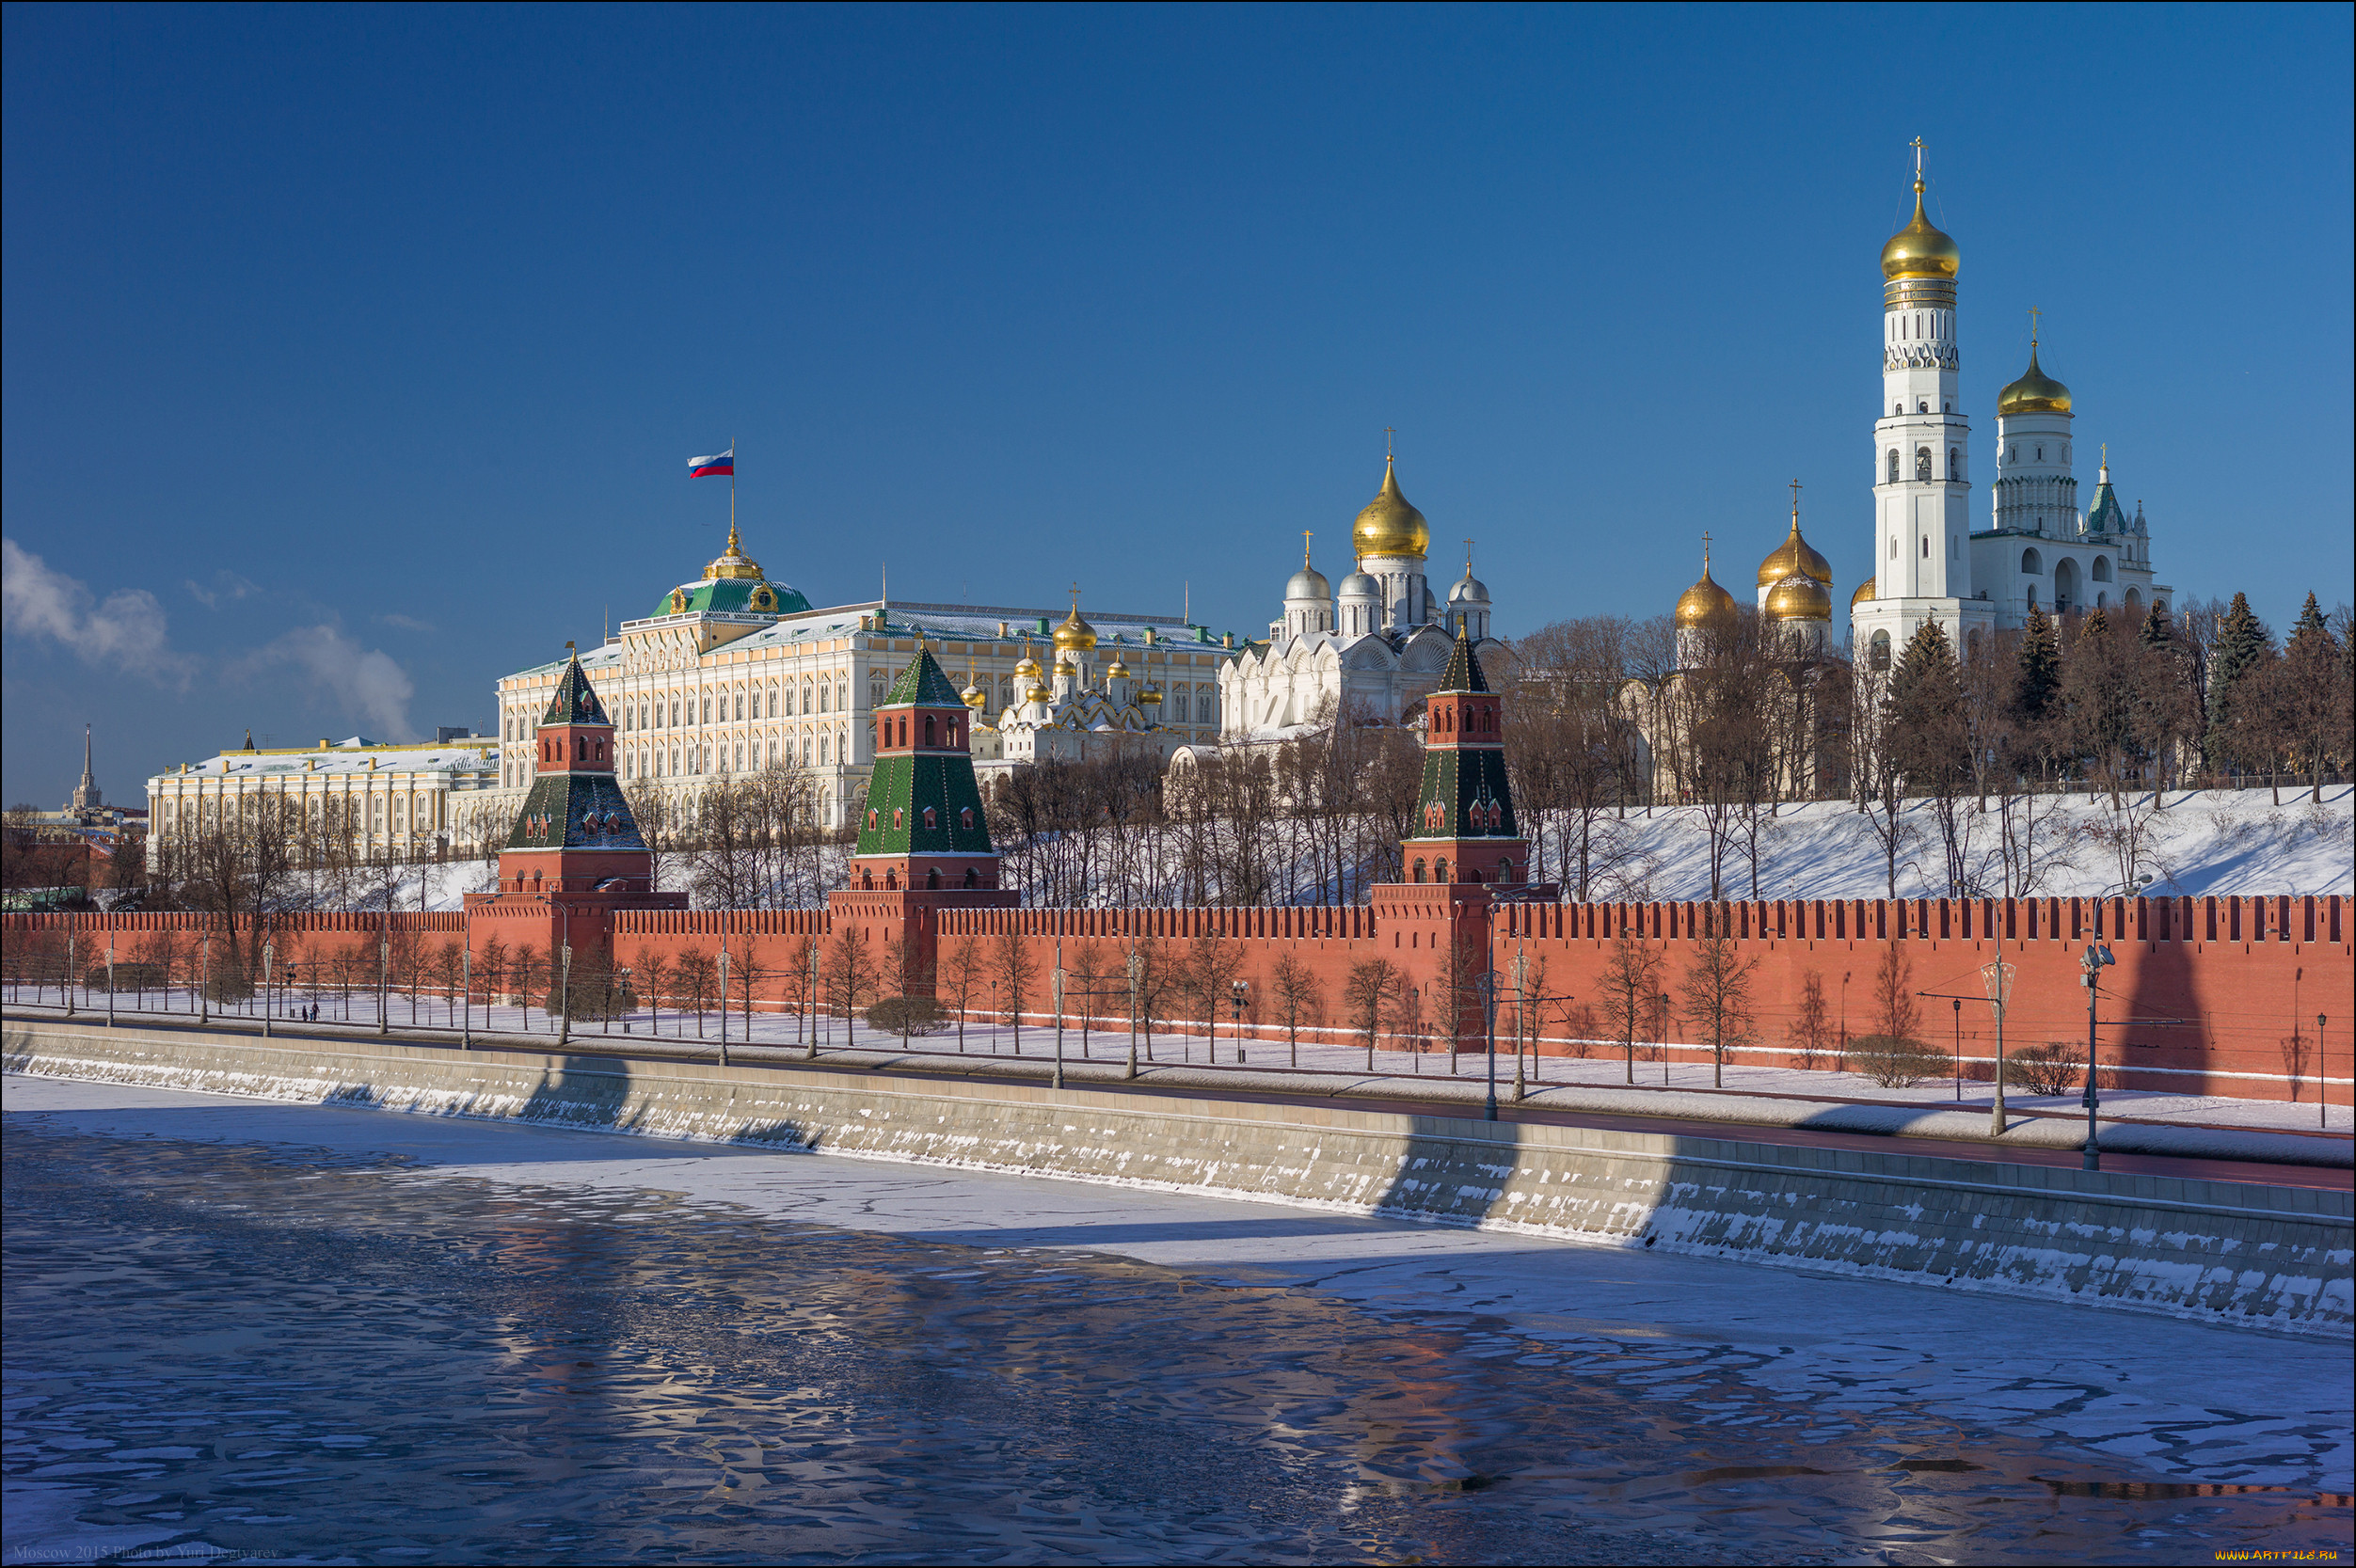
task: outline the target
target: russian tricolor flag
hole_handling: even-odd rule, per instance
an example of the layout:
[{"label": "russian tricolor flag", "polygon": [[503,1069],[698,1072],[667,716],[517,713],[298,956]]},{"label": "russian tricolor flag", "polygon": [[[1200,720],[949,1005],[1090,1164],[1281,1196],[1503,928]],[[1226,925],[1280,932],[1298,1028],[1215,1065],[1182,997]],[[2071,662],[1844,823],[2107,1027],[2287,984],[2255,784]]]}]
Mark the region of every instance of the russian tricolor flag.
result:
[{"label": "russian tricolor flag", "polygon": [[727,452],[690,458],[691,478],[712,476],[734,476],[733,447]]}]

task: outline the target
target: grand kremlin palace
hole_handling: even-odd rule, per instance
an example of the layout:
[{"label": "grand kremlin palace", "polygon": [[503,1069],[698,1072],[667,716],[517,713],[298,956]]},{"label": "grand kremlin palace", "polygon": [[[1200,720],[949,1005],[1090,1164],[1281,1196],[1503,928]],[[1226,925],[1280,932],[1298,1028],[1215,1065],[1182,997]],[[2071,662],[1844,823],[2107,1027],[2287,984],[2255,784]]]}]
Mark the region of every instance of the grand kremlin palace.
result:
[{"label": "grand kremlin palace", "polygon": [[[1060,715],[1076,756],[1090,733],[1105,730],[1107,689],[1154,720],[1110,727],[1146,730],[1160,755],[1218,735],[1218,668],[1231,655],[1227,642],[1180,618],[1071,612],[1059,625],[1039,610],[882,600],[815,610],[797,589],[771,578],[745,553],[732,526],[728,545],[697,579],[668,590],[647,617],[625,622],[601,648],[581,655],[581,664],[614,718],[618,773],[624,784],[692,792],[714,779],[792,763],[814,775],[823,824],[840,827],[864,796],[873,746],[870,712],[925,639],[976,713],[976,752],[985,760],[999,733]],[[499,786],[483,804],[510,811],[519,807],[533,775],[532,736],[567,662],[561,657],[497,682],[502,760]]]}]

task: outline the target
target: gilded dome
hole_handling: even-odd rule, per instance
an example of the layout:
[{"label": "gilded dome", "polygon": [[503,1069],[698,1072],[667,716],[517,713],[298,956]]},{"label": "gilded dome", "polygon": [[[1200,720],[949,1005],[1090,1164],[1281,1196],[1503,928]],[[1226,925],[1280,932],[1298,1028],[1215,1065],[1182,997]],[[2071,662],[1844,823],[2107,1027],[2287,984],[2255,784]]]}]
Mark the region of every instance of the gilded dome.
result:
[{"label": "gilded dome", "polygon": [[1138,700],[1141,705],[1157,705],[1162,703],[1163,697],[1160,691],[1152,688],[1146,688],[1138,693]]},{"label": "gilded dome", "polygon": [[2030,364],[2022,376],[2002,388],[1998,395],[1998,409],[1999,416],[2037,413],[2072,413],[2072,402],[2069,388],[2044,373],[2039,364],[2036,344],[2032,341]]},{"label": "gilded dome", "polygon": [[969,679],[969,684],[961,693],[961,699],[969,709],[979,711],[984,708],[989,700],[988,695]]},{"label": "gilded dome", "polygon": [[1795,515],[1786,541],[1763,560],[1758,573],[1757,587],[1771,588],[1796,573],[1822,584],[1830,584],[1832,576],[1828,561],[1804,540]]},{"label": "gilded dome", "polygon": [[1804,574],[1794,573],[1777,583],[1768,594],[1763,614],[1771,621],[1829,622],[1832,610],[1831,595],[1823,584]]},{"label": "gilded dome", "polygon": [[1675,623],[1680,628],[1688,628],[1734,616],[1737,607],[1733,596],[1712,579],[1706,561],[1704,573],[1699,580],[1681,594],[1675,610]]},{"label": "gilded dome", "polygon": [[1027,656],[1015,666],[1013,673],[1016,678],[1035,684],[1042,673],[1041,668],[1036,660]]},{"label": "gilded dome", "polygon": [[1393,460],[1387,458],[1384,479],[1377,498],[1359,513],[1352,529],[1353,547],[1357,556],[1424,558],[1427,552],[1430,536],[1428,523],[1422,513],[1407,501],[1397,486]]},{"label": "gilded dome", "polygon": [[1851,606],[1852,610],[1875,598],[1876,578],[1868,578],[1852,595]]},{"label": "gilded dome", "polygon": [[1077,673],[1076,666],[1068,658],[1059,656],[1055,663],[1054,672],[1059,678],[1075,677]]},{"label": "gilded dome", "polygon": [[1959,269],[1960,250],[1955,241],[1928,222],[1923,207],[1924,183],[1918,175],[1915,182],[1916,209],[1912,220],[1882,247],[1881,261],[1886,279],[1917,278],[1955,279]]},{"label": "gilded dome", "polygon": [[732,519],[728,539],[722,554],[707,565],[705,576],[707,579],[724,580],[760,580],[763,576],[761,567],[742,553],[735,523]]},{"label": "gilded dome", "polygon": [[1090,651],[1096,647],[1098,639],[1093,627],[1080,616],[1075,602],[1065,622],[1059,625],[1054,633],[1054,641],[1059,655],[1075,651]]},{"label": "gilded dome", "polygon": [[1111,680],[1120,680],[1128,678],[1130,673],[1125,665],[1116,654],[1112,662],[1106,672],[1106,679]]}]

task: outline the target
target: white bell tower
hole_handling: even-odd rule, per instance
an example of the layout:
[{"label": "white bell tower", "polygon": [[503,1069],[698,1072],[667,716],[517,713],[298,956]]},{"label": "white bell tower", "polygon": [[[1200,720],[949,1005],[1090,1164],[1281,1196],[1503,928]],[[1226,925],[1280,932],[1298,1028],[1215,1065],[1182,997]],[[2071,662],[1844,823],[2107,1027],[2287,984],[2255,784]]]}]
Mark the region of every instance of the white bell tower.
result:
[{"label": "white bell tower", "polygon": [[1993,625],[1992,607],[1975,600],[1970,569],[1967,463],[1968,423],[1959,405],[1956,294],[1960,250],[1951,238],[1930,224],[1924,211],[1923,142],[1915,139],[1914,218],[1883,247],[1885,333],[1882,404],[1874,428],[1875,574],[1853,602],[1853,631],[1859,659],[1872,669],[1892,661],[1923,621],[1936,617],[1959,651],[1969,629]]}]

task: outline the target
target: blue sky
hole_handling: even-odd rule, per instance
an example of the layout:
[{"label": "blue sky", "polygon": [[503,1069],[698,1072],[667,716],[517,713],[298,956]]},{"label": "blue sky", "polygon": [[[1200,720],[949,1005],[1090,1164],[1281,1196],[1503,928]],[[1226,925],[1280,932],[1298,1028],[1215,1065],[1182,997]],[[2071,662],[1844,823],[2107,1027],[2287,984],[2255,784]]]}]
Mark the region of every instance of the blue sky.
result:
[{"label": "blue sky", "polygon": [[737,437],[747,548],[820,605],[873,595],[886,562],[897,596],[1047,606],[1074,580],[1101,608],[1175,612],[1241,634],[1263,630],[1307,528],[1332,572],[1397,426],[1402,486],[1433,520],[1436,574],[1474,536],[1505,635],[1572,613],[1657,613],[1695,577],[1704,530],[1738,586],[1779,538],[1792,477],[1840,593],[1868,574],[1881,242],[1904,217],[1908,138],[1930,142],[1934,217],[1961,242],[1964,385],[1985,474],[1996,389],[2022,366],[2028,307],[2045,309],[2046,366],[2076,391],[2079,453],[2109,442],[2124,495],[2145,501],[2161,578],[2188,596],[2243,591],[2280,625],[2306,592],[2350,596],[2350,11],[2348,8],[836,9],[10,8],[4,14],[5,269],[5,798],[55,805],[73,782],[80,724],[98,724],[101,783],[128,800],[149,772],[256,736],[392,735],[491,719],[493,679],[648,608],[719,549],[727,493],[683,462]]}]

